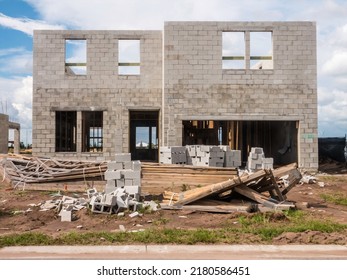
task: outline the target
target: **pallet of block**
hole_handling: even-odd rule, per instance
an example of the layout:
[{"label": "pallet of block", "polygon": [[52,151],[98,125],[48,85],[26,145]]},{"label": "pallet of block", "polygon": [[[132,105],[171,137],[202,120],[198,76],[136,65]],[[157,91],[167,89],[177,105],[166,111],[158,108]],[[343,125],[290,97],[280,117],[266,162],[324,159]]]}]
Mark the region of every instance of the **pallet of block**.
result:
[{"label": "pallet of block", "polygon": [[215,182],[227,180],[232,178],[236,175],[238,175],[238,168],[200,167],[185,165],[159,164],[155,163],[142,163],[142,175],[141,182],[143,191],[152,194],[160,194],[165,190],[178,192],[185,188],[193,188],[210,184]]}]

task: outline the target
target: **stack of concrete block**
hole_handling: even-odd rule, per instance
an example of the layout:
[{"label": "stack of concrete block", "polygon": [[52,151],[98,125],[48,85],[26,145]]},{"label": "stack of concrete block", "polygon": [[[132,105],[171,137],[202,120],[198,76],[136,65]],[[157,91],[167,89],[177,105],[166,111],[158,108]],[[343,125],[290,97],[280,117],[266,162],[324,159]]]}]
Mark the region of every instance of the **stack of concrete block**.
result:
[{"label": "stack of concrete block", "polygon": [[200,158],[198,158],[197,153],[197,147],[199,146],[193,145],[188,145],[190,146],[186,146],[186,148],[187,164],[190,165],[197,166],[200,161]]},{"label": "stack of concrete block", "polygon": [[107,180],[107,183],[105,187],[105,194],[110,193],[114,191],[120,187],[132,187],[133,190],[136,186],[140,194],[141,178],[141,161],[131,161],[131,153],[126,153],[124,154],[115,154],[115,160],[108,163],[107,166],[107,170],[105,173],[105,180]]},{"label": "stack of concrete block", "polygon": [[187,158],[186,153],[186,149],[185,147],[177,146],[167,147],[169,146],[161,146],[159,150],[159,162],[163,164],[186,164]]},{"label": "stack of concrete block", "polygon": [[115,161],[108,162],[105,174],[105,179],[107,182],[103,193],[98,193],[94,190],[88,191],[88,197],[91,199],[90,204],[92,212],[97,213],[111,214],[111,213],[119,211],[123,209],[129,209],[132,205],[135,210],[137,206],[140,205],[141,183],[141,161],[131,161],[131,156],[130,152],[125,154],[115,154]]},{"label": "stack of concrete block", "polygon": [[224,158],[224,167],[240,167],[242,163],[241,160],[241,151],[239,150],[230,150],[232,149],[228,146],[226,145],[222,145],[220,146],[219,146],[224,152],[225,153]]},{"label": "stack of concrete block", "polygon": [[223,167],[224,163],[224,151],[218,146],[198,145],[192,146],[187,146],[187,161],[189,165],[198,166]]},{"label": "stack of concrete block", "polygon": [[258,147],[252,147],[248,157],[247,166],[248,170],[270,169],[273,169],[273,158],[265,158],[265,155],[262,148]]}]

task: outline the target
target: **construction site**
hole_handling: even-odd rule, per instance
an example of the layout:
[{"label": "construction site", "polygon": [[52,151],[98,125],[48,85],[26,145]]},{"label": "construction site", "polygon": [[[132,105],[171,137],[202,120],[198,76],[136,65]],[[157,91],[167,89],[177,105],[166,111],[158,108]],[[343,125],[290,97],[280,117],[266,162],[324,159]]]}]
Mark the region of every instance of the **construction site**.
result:
[{"label": "construction site", "polygon": [[[167,240],[161,243],[197,244],[202,243],[270,244],[347,244],[347,169],[345,163],[339,164],[338,175],[319,164],[317,126],[317,94],[316,27],[314,22],[166,22],[162,31],[112,31],[34,30],[33,106],[33,133],[32,154],[24,155],[19,153],[19,124],[9,122],[5,115],[1,115],[1,131],[16,130],[14,154],[7,154],[7,133],[0,142],[0,243],[4,247],[6,237],[17,234],[42,233],[56,240],[67,234],[103,233],[128,234],[130,243],[156,243],[151,239],[142,240],[130,237],[176,230],[183,236],[189,231],[223,232],[221,239]],[[105,244],[122,242],[119,236],[110,239],[103,235],[90,243]],[[75,45],[85,50],[85,58],[71,57],[69,49]],[[275,234],[265,235],[270,226],[277,228]]]}]

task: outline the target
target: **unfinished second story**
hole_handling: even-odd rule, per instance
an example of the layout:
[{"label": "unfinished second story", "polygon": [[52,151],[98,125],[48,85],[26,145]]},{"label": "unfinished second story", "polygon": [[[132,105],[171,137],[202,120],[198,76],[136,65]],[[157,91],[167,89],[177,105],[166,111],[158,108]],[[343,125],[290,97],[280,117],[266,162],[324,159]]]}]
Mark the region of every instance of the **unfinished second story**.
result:
[{"label": "unfinished second story", "polygon": [[152,89],[161,88],[162,66],[162,31],[106,31],[70,30],[35,30],[34,35],[34,87],[39,88],[63,89],[80,88],[105,88],[109,89],[116,88],[144,88]]}]

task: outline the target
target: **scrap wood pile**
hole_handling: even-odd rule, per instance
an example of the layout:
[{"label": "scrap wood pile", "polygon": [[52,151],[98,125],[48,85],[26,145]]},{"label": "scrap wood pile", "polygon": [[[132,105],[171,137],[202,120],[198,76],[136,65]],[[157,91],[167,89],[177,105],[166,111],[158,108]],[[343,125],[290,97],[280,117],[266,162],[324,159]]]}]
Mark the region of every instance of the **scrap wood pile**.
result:
[{"label": "scrap wood pile", "polygon": [[175,209],[194,210],[214,212],[223,212],[244,211],[251,212],[257,210],[265,210],[270,209],[287,210],[295,207],[294,203],[286,201],[286,195],[300,180],[302,176],[300,172],[297,168],[296,164],[291,164],[274,170],[268,169],[262,169],[251,174],[247,174],[240,176],[235,176],[228,180],[218,183],[212,184],[199,188],[177,193],[168,191],[165,191],[163,195],[164,199],[161,205],[162,209]]},{"label": "scrap wood pile", "polygon": [[103,178],[105,172],[107,168],[107,162],[76,161],[74,160],[63,160],[51,158],[26,157],[18,155],[9,155],[0,160],[0,175],[2,172],[2,181],[6,180],[16,186],[22,183],[43,183],[73,180],[83,180],[89,178]]}]

